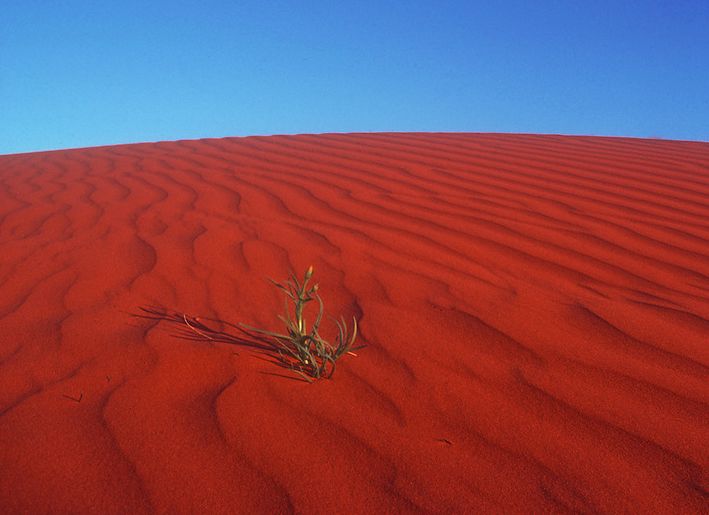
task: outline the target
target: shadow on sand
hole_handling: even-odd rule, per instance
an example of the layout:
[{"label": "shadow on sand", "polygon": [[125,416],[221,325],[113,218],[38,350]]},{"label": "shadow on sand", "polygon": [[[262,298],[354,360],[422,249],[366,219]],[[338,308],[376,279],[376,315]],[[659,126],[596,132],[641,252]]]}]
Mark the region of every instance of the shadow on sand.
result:
[{"label": "shadow on sand", "polygon": [[[141,313],[133,313],[132,317],[168,323],[171,327],[173,337],[192,341],[210,343],[225,343],[248,348],[258,353],[258,358],[286,369],[297,373],[292,362],[288,360],[272,341],[264,336],[255,334],[240,326],[223,320],[205,317],[194,317],[183,313],[172,311],[160,306],[139,306]],[[313,382],[306,377],[291,376],[270,372],[261,372],[268,375],[272,375],[298,381]]]}]

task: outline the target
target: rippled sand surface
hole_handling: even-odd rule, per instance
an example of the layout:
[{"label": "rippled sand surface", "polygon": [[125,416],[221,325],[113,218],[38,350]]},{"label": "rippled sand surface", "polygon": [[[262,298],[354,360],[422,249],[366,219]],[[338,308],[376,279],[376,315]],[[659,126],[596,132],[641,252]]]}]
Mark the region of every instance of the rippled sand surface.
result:
[{"label": "rippled sand surface", "polygon": [[[709,430],[709,143],[612,138],[477,134],[394,133],[251,137],[131,145],[0,156],[0,510],[4,513],[618,513],[707,513]],[[291,268],[300,273],[312,263],[329,313],[358,317],[364,349],[342,359],[332,380],[307,384],[248,346],[184,337],[179,324],[133,316],[144,306],[277,330],[283,300],[266,278],[284,279]]]}]

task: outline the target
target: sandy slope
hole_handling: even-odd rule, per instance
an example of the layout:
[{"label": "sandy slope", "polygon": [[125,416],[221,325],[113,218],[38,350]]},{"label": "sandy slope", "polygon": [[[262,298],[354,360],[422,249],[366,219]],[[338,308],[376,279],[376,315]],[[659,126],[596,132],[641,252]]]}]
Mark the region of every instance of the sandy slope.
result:
[{"label": "sandy slope", "polygon": [[[0,510],[4,513],[205,513],[588,512],[699,513],[707,510],[709,431],[709,143],[557,136],[411,133],[260,137],[134,145],[0,156]],[[174,324],[131,317],[145,305],[275,329],[282,298],[264,279],[284,277],[290,267],[301,273],[312,262],[329,312],[358,316],[366,349],[342,361],[333,380],[310,385],[294,379],[247,347],[178,338]]]}]

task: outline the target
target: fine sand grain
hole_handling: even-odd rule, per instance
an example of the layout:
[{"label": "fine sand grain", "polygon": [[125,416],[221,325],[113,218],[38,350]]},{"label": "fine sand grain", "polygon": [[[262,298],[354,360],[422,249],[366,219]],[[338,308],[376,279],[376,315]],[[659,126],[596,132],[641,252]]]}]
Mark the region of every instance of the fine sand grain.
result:
[{"label": "fine sand grain", "polygon": [[[613,138],[522,135],[393,133],[252,137],[131,145],[0,156],[0,513],[17,513],[635,513],[707,513],[709,446],[709,143]],[[133,316],[146,307],[277,330],[282,297],[265,279],[284,279],[290,268],[300,274],[312,263],[329,314],[358,317],[363,350],[340,359],[334,379],[307,384],[248,346],[185,337],[180,324]]]}]

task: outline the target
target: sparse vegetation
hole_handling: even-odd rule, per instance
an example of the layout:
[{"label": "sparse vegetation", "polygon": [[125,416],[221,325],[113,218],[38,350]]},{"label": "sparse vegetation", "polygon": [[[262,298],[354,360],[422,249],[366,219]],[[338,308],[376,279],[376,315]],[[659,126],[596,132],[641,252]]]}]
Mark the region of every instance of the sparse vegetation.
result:
[{"label": "sparse vegetation", "polygon": [[[300,282],[293,272],[285,283],[271,282],[285,293],[285,314],[278,317],[285,325],[286,334],[278,333],[239,324],[247,330],[270,339],[282,364],[310,381],[322,378],[330,378],[334,373],[337,360],[343,355],[359,348],[354,346],[357,335],[357,322],[353,316],[351,333],[343,317],[334,321],[338,332],[334,343],[330,343],[322,337],[319,331],[324,314],[324,304],[318,292],[318,284],[309,285],[314,267],[310,266]],[[318,304],[318,312],[312,325],[309,329],[305,317],[306,305],[315,300]]]},{"label": "sparse vegetation", "polygon": [[[190,340],[230,344],[248,347],[267,354],[279,365],[296,373],[309,382],[319,379],[332,377],[336,367],[336,361],[345,354],[355,355],[353,351],[364,346],[355,346],[357,335],[357,321],[353,316],[351,333],[343,317],[334,321],[337,331],[334,344],[328,341],[319,333],[324,314],[324,304],[318,293],[318,284],[309,285],[313,274],[312,265],[304,275],[302,282],[292,273],[286,283],[271,282],[285,293],[285,314],[278,317],[285,324],[285,333],[279,333],[214,318],[192,316],[185,313],[169,311],[159,306],[145,306],[140,308],[143,313],[134,316],[151,320],[168,322],[178,327],[175,336]],[[319,306],[313,325],[309,329],[305,317],[306,305],[315,300]]]}]

